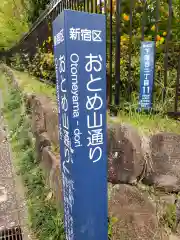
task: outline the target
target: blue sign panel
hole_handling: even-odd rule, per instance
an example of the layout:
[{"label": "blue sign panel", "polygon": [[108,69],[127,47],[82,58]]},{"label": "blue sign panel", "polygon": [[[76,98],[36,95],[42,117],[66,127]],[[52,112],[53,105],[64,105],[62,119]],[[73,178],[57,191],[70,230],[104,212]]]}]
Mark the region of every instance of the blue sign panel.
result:
[{"label": "blue sign panel", "polygon": [[68,10],[66,10],[58,16],[53,23],[54,48],[57,84],[57,96],[59,112],[59,119],[60,143],[62,178],[63,184],[64,212],[64,220],[67,240],[108,240],[107,205],[107,165],[106,142],[106,28],[104,15],[92,14]]},{"label": "blue sign panel", "polygon": [[152,95],[153,91],[154,73],[154,42],[152,41],[150,42],[142,42],[141,45],[141,57],[140,62],[141,60],[140,73],[140,90],[139,105],[139,109],[150,110],[152,107]]}]

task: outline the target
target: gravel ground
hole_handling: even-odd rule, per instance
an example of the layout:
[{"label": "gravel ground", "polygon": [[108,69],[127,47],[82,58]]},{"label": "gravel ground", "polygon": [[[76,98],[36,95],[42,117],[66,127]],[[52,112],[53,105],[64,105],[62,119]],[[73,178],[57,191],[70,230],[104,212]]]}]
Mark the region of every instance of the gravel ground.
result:
[{"label": "gravel ground", "polygon": [[[4,121],[3,117],[4,116],[0,115],[0,239],[13,239],[9,236],[13,233],[10,231],[6,232],[6,237],[8,233],[8,238],[3,238],[4,230],[9,229],[20,227],[22,231],[23,240],[31,239],[28,231],[27,224],[27,211],[24,196],[24,189],[22,185],[20,177],[16,175],[14,169],[12,160],[11,147],[8,141],[7,136],[7,131],[4,126]],[[2,107],[2,97],[0,97],[1,104],[0,107]],[[15,239],[17,238],[12,238]],[[0,113],[1,114],[1,110]]]}]

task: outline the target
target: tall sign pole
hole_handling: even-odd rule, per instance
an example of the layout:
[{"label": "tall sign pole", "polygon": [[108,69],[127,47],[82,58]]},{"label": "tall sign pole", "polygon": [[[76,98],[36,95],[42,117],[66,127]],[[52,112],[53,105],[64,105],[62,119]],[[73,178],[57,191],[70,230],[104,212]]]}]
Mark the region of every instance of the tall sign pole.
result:
[{"label": "tall sign pole", "polygon": [[106,24],[104,15],[92,14],[68,10],[64,10],[53,22],[54,48],[57,85],[56,83],[59,114],[60,147],[61,163],[61,170],[63,186],[64,217],[66,236],[66,240],[107,240],[108,231],[107,218],[107,165],[106,142]]},{"label": "tall sign pole", "polygon": [[141,45],[141,57],[140,62],[141,60],[140,73],[140,87],[139,106],[139,110],[143,110],[148,111],[152,109],[152,99],[154,80],[154,44],[156,44],[152,41],[148,41],[150,42],[142,42]]}]

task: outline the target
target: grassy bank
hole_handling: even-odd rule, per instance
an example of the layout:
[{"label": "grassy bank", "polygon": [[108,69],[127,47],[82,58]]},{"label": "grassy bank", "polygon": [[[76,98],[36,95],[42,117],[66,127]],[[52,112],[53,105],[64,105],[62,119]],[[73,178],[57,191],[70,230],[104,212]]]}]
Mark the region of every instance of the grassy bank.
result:
[{"label": "grassy bank", "polygon": [[132,125],[141,133],[149,135],[154,134],[158,132],[168,132],[179,133],[180,135],[180,126],[179,121],[173,119],[168,117],[169,116],[158,114],[155,115],[151,114],[150,115],[143,113],[137,113],[134,111],[129,111],[128,113],[124,111],[121,110],[118,114],[117,118],[115,118],[111,119],[109,116],[108,120],[110,121],[114,121],[120,123],[128,123]]},{"label": "grassy bank", "polygon": [[51,100],[56,101],[56,91],[55,86],[52,85],[52,86],[40,81],[41,80],[37,78],[28,74],[27,72],[22,72],[14,70],[13,71],[14,73],[17,78],[18,83],[21,88],[22,88],[24,92],[30,93],[34,93],[38,95],[43,95],[49,97]]},{"label": "grassy bank", "polygon": [[18,174],[20,174],[25,188],[26,194],[29,217],[29,224],[33,232],[37,239],[42,240],[64,240],[64,233],[62,217],[61,211],[57,209],[52,196],[50,189],[46,186],[45,182],[45,178],[42,170],[40,167],[35,155],[35,149],[33,137],[31,133],[30,127],[30,123],[23,106],[22,94],[17,90],[13,88],[11,84],[8,84],[8,92],[6,92],[5,87],[6,83],[4,82],[7,80],[5,76],[0,73],[0,87],[3,91],[4,102],[5,101],[3,110],[6,122],[7,122],[9,130],[9,140],[10,138],[13,154],[14,164],[16,167]]},{"label": "grassy bank", "polygon": [[[118,115],[118,116],[115,120],[115,121],[120,123],[124,122],[129,123],[136,127],[139,131],[149,135],[158,132],[162,131],[171,132],[177,133],[180,132],[180,126],[179,122],[172,119],[166,116],[161,114],[151,115],[143,114],[139,114],[134,111],[133,110],[133,103],[128,109],[128,111],[125,111],[121,110]],[[25,72],[21,72],[17,71],[14,70],[14,74],[16,75],[18,82],[23,91],[29,93],[33,93],[39,95],[43,95],[48,97],[53,100],[52,101],[56,102],[56,93],[55,86],[50,86],[46,84],[41,82],[36,78],[32,76]]]}]

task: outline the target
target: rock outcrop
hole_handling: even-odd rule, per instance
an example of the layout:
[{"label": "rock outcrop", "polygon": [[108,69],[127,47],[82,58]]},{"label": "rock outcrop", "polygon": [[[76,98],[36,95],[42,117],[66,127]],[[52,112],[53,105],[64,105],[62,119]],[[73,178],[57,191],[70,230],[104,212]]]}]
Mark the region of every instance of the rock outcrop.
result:
[{"label": "rock outcrop", "polygon": [[120,183],[136,183],[138,177],[140,177],[143,171],[145,162],[142,152],[141,145],[141,138],[136,130],[131,126],[127,124],[121,124],[116,123],[112,124],[109,124],[107,130],[107,134],[108,164],[108,181],[115,184]]},{"label": "rock outcrop", "polygon": [[150,158],[151,164],[151,168],[147,173],[145,178],[144,181],[145,184],[153,185],[155,187],[164,191],[171,192],[179,192],[180,190],[180,135],[172,133],[159,133],[155,135],[153,135],[150,139],[150,144],[151,154]]},{"label": "rock outcrop", "polygon": [[161,226],[159,225],[158,220],[156,216],[156,209],[154,206],[145,194],[140,192],[135,186],[132,186],[121,184],[114,186],[111,190],[111,194],[109,202],[109,214],[110,218],[114,217],[117,218],[117,222],[113,225],[112,232],[112,236],[113,236],[112,240],[132,240],[130,239],[137,240],[167,240],[168,238]]}]

